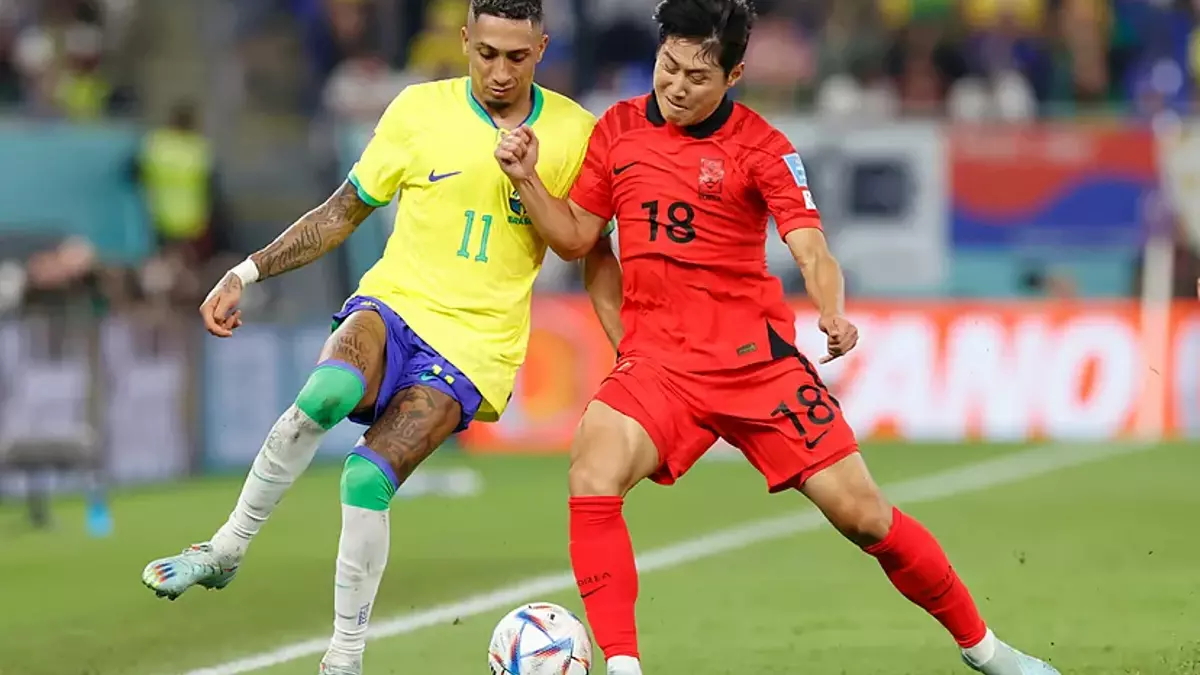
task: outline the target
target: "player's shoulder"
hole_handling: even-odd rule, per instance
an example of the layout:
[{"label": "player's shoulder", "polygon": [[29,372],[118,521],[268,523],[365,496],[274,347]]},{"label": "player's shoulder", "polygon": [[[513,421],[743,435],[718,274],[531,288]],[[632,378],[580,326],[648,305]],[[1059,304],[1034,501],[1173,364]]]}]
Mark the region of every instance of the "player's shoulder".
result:
[{"label": "player's shoulder", "polygon": [[551,114],[556,117],[572,121],[579,120],[595,122],[595,116],[578,102],[568,96],[548,88],[539,85],[537,89],[541,92],[543,110],[543,114]]},{"label": "player's shoulder", "polygon": [[648,120],[647,115],[647,94],[620,100],[610,105],[600,117],[600,123],[610,127],[617,131],[622,131],[646,124]]},{"label": "player's shoulder", "polygon": [[397,117],[402,114],[410,121],[414,118],[430,117],[435,118],[439,109],[444,110],[444,104],[449,100],[466,96],[466,77],[449,79],[435,80],[409,84],[399,91],[388,107],[385,117]]},{"label": "player's shoulder", "polygon": [[792,144],[785,134],[759,112],[741,102],[736,102],[733,117],[735,121],[734,131],[741,144],[773,150],[791,148]]},{"label": "player's shoulder", "polygon": [[596,122],[596,118],[594,114],[572,98],[550,89],[538,86],[540,94],[542,109],[539,114],[540,119],[553,125],[565,131],[580,133],[586,137],[591,131]]}]

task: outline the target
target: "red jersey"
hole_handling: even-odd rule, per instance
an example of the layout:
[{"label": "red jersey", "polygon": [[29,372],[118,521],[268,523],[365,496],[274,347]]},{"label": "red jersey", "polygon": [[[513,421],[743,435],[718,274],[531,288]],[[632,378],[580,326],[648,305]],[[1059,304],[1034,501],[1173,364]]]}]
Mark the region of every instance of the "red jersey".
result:
[{"label": "red jersey", "polygon": [[583,168],[569,196],[577,205],[606,220],[616,217],[624,282],[621,316],[626,333],[619,349],[624,356],[645,355],[671,366],[698,372],[732,369],[795,354],[794,313],[785,301],[781,284],[768,270],[766,260],[768,213],[774,216],[781,237],[798,228],[821,228],[800,158],[786,137],[751,109],[726,99],[712,116],[698,125],[682,128],[666,123],[653,94],[617,103],[602,116],[593,130]]}]

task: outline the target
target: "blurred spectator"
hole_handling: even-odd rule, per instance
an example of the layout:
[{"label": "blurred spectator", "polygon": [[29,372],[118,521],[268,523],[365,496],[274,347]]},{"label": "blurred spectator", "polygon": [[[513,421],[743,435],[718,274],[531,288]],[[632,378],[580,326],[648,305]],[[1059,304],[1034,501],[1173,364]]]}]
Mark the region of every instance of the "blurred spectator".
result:
[{"label": "blurred spectator", "polygon": [[18,12],[14,0],[0,0],[0,107],[10,106],[18,102],[20,98],[20,79],[15,62],[15,44],[18,27]]},{"label": "blurred spectator", "polygon": [[967,74],[967,64],[958,46],[951,38],[946,18],[939,8],[938,12],[930,16],[919,16],[899,30],[886,58],[886,72],[894,82],[902,111],[907,114],[929,115],[942,113],[946,94],[952,85]]},{"label": "blurred spectator", "polygon": [[425,28],[413,42],[407,64],[411,74],[426,79],[443,79],[465,75],[467,67],[467,57],[463,52],[461,31],[467,17],[469,3],[465,0],[434,0],[427,11]]},{"label": "blurred spectator", "polygon": [[226,223],[218,216],[221,212],[216,165],[211,144],[200,131],[196,108],[189,103],[180,103],[173,107],[168,125],[148,132],[136,162],[137,175],[159,248],[143,270],[143,286],[150,295],[190,303],[199,301],[207,289],[204,266],[219,252],[226,248],[222,234]]},{"label": "blurred spectator", "polygon": [[103,115],[108,109],[112,89],[101,70],[104,47],[100,6],[96,3],[83,0],[51,0],[38,6],[40,11],[27,19],[12,46],[13,63],[21,85],[20,97],[28,112],[43,115],[62,115],[75,120],[92,120]]},{"label": "blurred spectator", "polygon": [[773,12],[760,16],[745,56],[746,71],[741,85],[743,101],[766,112],[794,107],[801,97],[801,92],[811,87],[817,72],[817,47],[791,13]]}]

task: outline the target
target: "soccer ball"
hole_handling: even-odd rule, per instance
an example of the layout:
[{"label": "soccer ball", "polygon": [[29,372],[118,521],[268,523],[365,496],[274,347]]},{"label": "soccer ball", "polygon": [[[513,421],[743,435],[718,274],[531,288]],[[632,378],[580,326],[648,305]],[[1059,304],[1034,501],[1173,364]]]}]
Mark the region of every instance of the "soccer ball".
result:
[{"label": "soccer ball", "polygon": [[592,658],[590,638],[584,625],[572,613],[560,606],[548,603],[535,603],[518,607],[501,619],[494,630],[489,649],[489,666],[493,675],[585,675],[589,673]]}]

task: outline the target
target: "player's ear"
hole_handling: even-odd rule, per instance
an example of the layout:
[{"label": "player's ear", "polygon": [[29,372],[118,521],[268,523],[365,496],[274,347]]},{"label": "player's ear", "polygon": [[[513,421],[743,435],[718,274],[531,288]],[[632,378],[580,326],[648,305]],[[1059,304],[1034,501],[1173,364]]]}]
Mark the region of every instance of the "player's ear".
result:
[{"label": "player's ear", "polygon": [[744,74],[744,61],[734,66],[727,77],[726,85],[730,88],[734,87]]},{"label": "player's ear", "polygon": [[537,50],[537,63],[541,63],[548,45],[550,38],[548,34],[543,33]]},{"label": "player's ear", "polygon": [[468,30],[467,26],[463,26],[460,30],[461,36],[462,48],[462,52],[465,56],[469,56],[469,41]]}]

